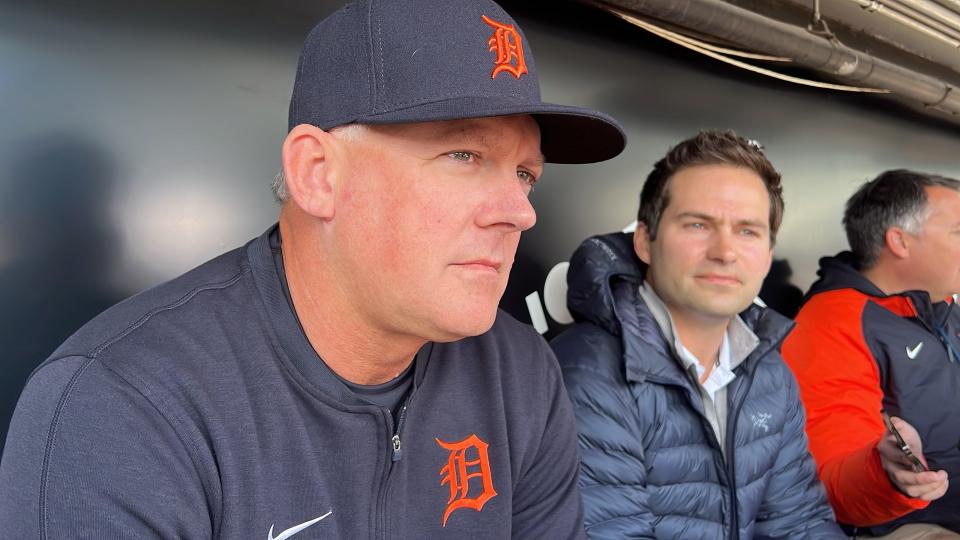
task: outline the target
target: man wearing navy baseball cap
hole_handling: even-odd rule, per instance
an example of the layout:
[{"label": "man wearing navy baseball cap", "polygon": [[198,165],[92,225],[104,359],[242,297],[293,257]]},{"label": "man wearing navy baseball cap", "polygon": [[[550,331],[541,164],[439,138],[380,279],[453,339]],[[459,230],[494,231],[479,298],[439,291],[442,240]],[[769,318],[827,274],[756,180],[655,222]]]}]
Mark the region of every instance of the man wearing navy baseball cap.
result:
[{"label": "man wearing navy baseball cap", "polygon": [[597,112],[542,102],[530,46],[512,18],[490,0],[361,0],[336,12],[309,33],[300,58],[275,193],[281,203],[280,222],[260,237],[176,279],[119,304],[86,325],[33,374],[16,411],[0,471],[0,522],[11,537],[240,538],[583,538],[574,421],[554,357],[538,334],[498,310],[521,233],[536,222],[528,197],[546,162],[585,163],[612,158],[624,148],[625,134],[614,120]]}]

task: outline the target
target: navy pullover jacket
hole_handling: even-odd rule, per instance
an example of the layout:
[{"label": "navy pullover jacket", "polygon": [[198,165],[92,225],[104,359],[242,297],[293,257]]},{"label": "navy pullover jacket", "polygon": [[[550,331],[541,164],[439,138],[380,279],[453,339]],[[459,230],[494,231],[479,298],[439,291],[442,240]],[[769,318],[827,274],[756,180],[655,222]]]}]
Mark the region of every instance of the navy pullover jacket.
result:
[{"label": "navy pullover jacket", "polygon": [[501,312],[488,333],[449,344],[427,344],[417,356],[411,393],[396,425],[389,411],[358,398],[323,365],[305,337],[280,287],[268,233],[174,280],[118,304],[83,327],[32,375],[15,412],[0,470],[0,536],[7,538],[272,538],[314,539],[541,538],[583,538],[574,420],[555,359],[540,335]]}]

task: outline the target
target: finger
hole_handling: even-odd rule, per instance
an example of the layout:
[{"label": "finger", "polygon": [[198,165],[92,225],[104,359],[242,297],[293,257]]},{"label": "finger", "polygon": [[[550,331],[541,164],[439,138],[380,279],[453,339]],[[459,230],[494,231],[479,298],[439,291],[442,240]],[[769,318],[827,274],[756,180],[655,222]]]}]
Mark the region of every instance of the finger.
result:
[{"label": "finger", "polygon": [[887,435],[877,446],[878,453],[880,453],[881,458],[884,463],[884,467],[889,469],[892,464],[893,470],[907,469],[912,471],[912,462],[897,445],[895,438],[891,435]]},{"label": "finger", "polygon": [[[907,456],[900,447],[899,442],[892,433],[886,433],[877,448],[883,458],[897,463],[911,470],[915,470],[914,467],[915,463],[913,458]],[[925,469],[929,468],[927,461],[922,452],[922,445],[916,431],[908,424],[901,419],[897,419],[904,431],[901,436],[907,444],[914,456],[919,459]]]},{"label": "finger", "polygon": [[910,497],[925,500],[930,500],[937,497],[933,496],[943,488],[944,483],[940,483],[905,486],[901,486],[901,491]]},{"label": "finger", "polygon": [[914,452],[920,454],[922,447],[922,442],[915,428],[904,420],[898,417],[891,417],[891,422],[904,440],[911,448]]},{"label": "finger", "polygon": [[892,461],[898,461],[903,455],[902,449],[900,449],[894,436],[888,433],[882,437],[876,447],[881,456]]},{"label": "finger", "polygon": [[920,493],[915,497],[923,500],[930,501],[935,500],[943,496],[949,488],[949,480],[945,480],[938,484],[935,488],[927,490],[920,490]]},{"label": "finger", "polygon": [[891,422],[898,431],[903,435],[903,431],[908,431],[908,427],[912,427],[911,425],[901,418],[897,416],[891,416]]},{"label": "finger", "polygon": [[901,491],[911,497],[926,500],[932,500],[940,497],[948,485],[948,481],[946,475],[939,472],[934,473],[930,472],[919,473],[905,472],[898,472],[893,475],[893,480]]},{"label": "finger", "polygon": [[944,495],[945,495],[949,487],[949,482],[945,480],[939,489],[933,490],[922,495],[919,498],[926,501],[932,501],[938,499]]},{"label": "finger", "polygon": [[893,473],[896,482],[902,486],[917,486],[938,485],[946,481],[948,477],[945,471],[936,471],[914,472],[910,470],[900,470]]}]

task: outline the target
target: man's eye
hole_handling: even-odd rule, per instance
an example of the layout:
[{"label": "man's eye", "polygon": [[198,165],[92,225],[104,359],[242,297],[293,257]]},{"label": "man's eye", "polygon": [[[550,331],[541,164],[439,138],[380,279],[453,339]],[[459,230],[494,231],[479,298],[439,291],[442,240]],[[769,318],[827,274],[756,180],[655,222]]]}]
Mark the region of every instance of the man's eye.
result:
[{"label": "man's eye", "polygon": [[532,186],[538,181],[534,174],[528,171],[522,169],[517,171],[517,175],[520,180],[528,185]]},{"label": "man's eye", "polygon": [[476,156],[472,152],[464,151],[456,151],[448,154],[452,159],[459,161],[467,163],[472,161]]},{"label": "man's eye", "polygon": [[741,235],[753,237],[758,237],[760,233],[755,230],[751,229],[742,229],[740,233]]},{"label": "man's eye", "polygon": [[691,229],[698,230],[703,229],[705,228],[705,224],[701,222],[694,222],[686,224],[686,227]]}]

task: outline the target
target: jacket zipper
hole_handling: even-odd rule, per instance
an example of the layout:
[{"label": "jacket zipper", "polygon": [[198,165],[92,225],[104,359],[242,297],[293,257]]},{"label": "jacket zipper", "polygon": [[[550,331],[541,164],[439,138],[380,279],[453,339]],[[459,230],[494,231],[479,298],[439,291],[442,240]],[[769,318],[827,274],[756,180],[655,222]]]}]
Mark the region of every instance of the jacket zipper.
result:
[{"label": "jacket zipper", "polygon": [[[737,405],[732,415],[728,415],[728,431],[725,443],[727,450],[727,455],[725,459],[728,489],[731,503],[731,515],[729,535],[729,539],[738,539],[738,509],[736,493],[736,486],[734,472],[734,441],[736,419],[745,400],[741,400]],[[675,381],[658,377],[647,377],[648,381],[674,386],[681,388],[686,392],[690,389],[683,384],[679,384]],[[753,381],[751,372],[751,377],[746,383],[744,394],[748,393]],[[701,418],[705,421],[705,426],[709,428],[708,424],[701,413]],[[773,348],[766,350],[766,355]],[[717,450],[722,452],[718,445]]]},{"label": "jacket zipper", "polygon": [[[386,538],[386,502],[387,496],[391,482],[394,464],[400,460],[402,456],[402,450],[401,433],[409,404],[415,392],[411,389],[404,401],[397,419],[396,425],[392,435],[389,441],[391,460],[386,473],[386,478],[384,482],[378,511],[378,522],[379,534],[375,535],[379,538]],[[391,418],[390,412],[385,409],[388,419]]]},{"label": "jacket zipper", "polygon": [[947,308],[947,312],[942,325],[937,325],[935,320],[932,327],[920,314],[913,299],[907,296],[908,301],[912,304],[917,314],[915,318],[927,332],[935,336],[945,349],[950,363],[960,360],[960,354],[959,356],[950,342],[948,336],[943,328],[949,328],[948,324],[951,312],[954,307],[954,303],[950,303]]},{"label": "jacket zipper", "polygon": [[[739,527],[739,511],[736,493],[735,462],[735,439],[736,425],[742,406],[754,380],[754,375],[752,371],[743,391],[744,398],[737,403],[733,415],[728,417],[728,430],[726,443],[727,449],[727,464],[728,486],[731,499],[732,508],[730,526],[730,539],[739,539],[738,529]],[[769,354],[769,350],[765,353]]]},{"label": "jacket zipper", "polygon": [[[725,443],[727,447],[727,462],[728,488],[732,509],[729,534],[731,539],[739,539],[738,528],[738,506],[736,494],[735,463],[735,447],[734,443],[736,428],[736,421],[746,397],[736,404],[733,415],[728,415],[728,431]],[[787,336],[783,336],[762,351],[750,355],[762,358],[778,348]],[[689,390],[684,384],[679,384],[674,380],[654,376],[654,377],[647,376],[647,380],[663,384],[668,384]],[[754,374],[751,369],[744,391],[744,397],[748,394],[753,382]]]},{"label": "jacket zipper", "polygon": [[[736,426],[742,406],[745,401],[755,378],[755,366],[747,373],[749,377],[743,390],[743,398],[735,406],[734,415],[728,415],[728,430],[726,444],[728,451],[727,467],[732,509],[730,532],[730,539],[739,539],[739,511],[736,493],[735,462],[735,440]],[[786,336],[782,336],[768,347],[756,355],[758,360],[779,349]],[[748,371],[744,368],[744,372]]]},{"label": "jacket zipper", "polygon": [[404,422],[407,409],[407,404],[410,398],[408,396],[399,412],[397,425],[394,433],[391,439],[392,449],[392,462],[398,462],[402,457],[402,443],[400,435]]},{"label": "jacket zipper", "polygon": [[948,355],[948,359],[951,363],[960,361],[960,356],[951,342],[947,330],[949,330],[949,322],[952,310],[955,308],[955,301],[948,304],[942,324],[937,326],[937,334],[943,344],[947,350]]}]

